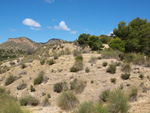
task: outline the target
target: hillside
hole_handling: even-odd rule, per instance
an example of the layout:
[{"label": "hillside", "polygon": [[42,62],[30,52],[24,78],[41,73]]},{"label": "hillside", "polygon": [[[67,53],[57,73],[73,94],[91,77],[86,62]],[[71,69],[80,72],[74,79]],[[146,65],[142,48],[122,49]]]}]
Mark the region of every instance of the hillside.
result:
[{"label": "hillside", "polygon": [[[126,92],[125,94],[129,95],[132,88],[136,87],[138,91],[129,101],[129,113],[147,113],[150,111],[149,104],[150,94],[149,90],[150,86],[149,81],[149,76],[150,70],[147,66],[146,62],[142,65],[140,64],[141,60],[134,62],[130,63],[131,68],[124,68],[127,70],[123,70],[124,62],[120,60],[116,53],[118,52],[114,51],[115,50],[109,51],[104,50],[99,53],[91,51],[89,48],[82,48],[73,44],[67,43],[59,45],[55,45],[48,49],[49,56],[41,57],[41,55],[37,55],[38,59],[34,59],[32,54],[28,60],[27,59],[28,56],[17,60],[11,61],[15,63],[15,65],[10,65],[10,60],[6,62],[1,65],[2,69],[6,66],[10,67],[8,71],[0,75],[0,85],[6,88],[11,95],[20,99],[29,95],[33,96],[33,97],[38,99],[38,105],[31,106],[31,103],[25,107],[29,109],[34,113],[70,113],[75,110],[76,107],[72,109],[66,110],[61,108],[58,104],[58,100],[62,92],[57,93],[54,89],[54,85],[58,83],[65,84],[65,87],[69,90],[71,87],[71,85],[75,79],[81,81],[78,83],[80,88],[79,92],[76,92],[76,90],[72,90],[76,96],[80,103],[91,101],[96,102],[101,100],[100,96],[104,90],[108,90],[112,91],[116,89],[120,88]],[[76,61],[76,55],[82,55],[83,59],[82,64],[83,62],[83,67],[80,65],[77,66],[81,66],[78,72],[70,72],[71,67],[73,66]],[[112,74],[107,71],[110,64],[115,64],[117,70]],[[7,80],[7,79],[11,74],[17,78],[9,85],[5,85]],[[39,76],[39,73],[43,75],[43,79],[41,83],[36,84],[34,83],[35,79]],[[130,77],[126,79],[122,79],[121,76],[126,72],[130,72]],[[50,97],[44,105],[43,102],[49,93]],[[26,59],[26,61],[24,64],[26,66],[21,65],[22,59]],[[48,46],[44,46],[43,49],[47,50]],[[54,63],[50,62],[51,59],[54,59]],[[31,91],[31,85],[34,86]],[[108,64],[104,66],[104,62]],[[103,103],[107,106],[107,102]],[[109,47],[105,45],[107,48]],[[35,87],[35,91],[33,90]]]}]

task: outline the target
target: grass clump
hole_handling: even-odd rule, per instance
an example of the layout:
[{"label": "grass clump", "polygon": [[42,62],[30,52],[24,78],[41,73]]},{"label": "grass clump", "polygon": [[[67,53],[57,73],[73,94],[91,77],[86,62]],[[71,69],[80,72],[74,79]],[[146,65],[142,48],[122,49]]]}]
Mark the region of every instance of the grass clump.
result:
[{"label": "grass clump", "polygon": [[106,89],[107,90],[104,90],[100,96],[100,100],[103,100],[101,101],[106,102],[108,99],[110,95],[110,90]]},{"label": "grass clump", "polygon": [[86,66],[85,72],[88,73],[90,72],[90,69],[87,67]]},{"label": "grass clump", "polygon": [[27,86],[27,84],[23,82],[23,83],[20,84],[17,88],[17,90],[22,90],[26,88]]},{"label": "grass clump", "polygon": [[111,58],[117,59],[118,57],[118,52],[114,50],[104,49],[105,50],[101,51],[101,57],[104,59],[113,59]]},{"label": "grass clump", "polygon": [[103,62],[103,66],[105,67],[109,64],[107,62]]},{"label": "grass clump", "polygon": [[110,113],[127,113],[129,108],[128,102],[128,98],[126,97],[124,92],[122,90],[118,89],[110,93],[110,95],[108,99],[108,106]]},{"label": "grass clump", "polygon": [[116,73],[116,65],[112,63],[113,64],[110,64],[107,70],[107,72],[112,74]]},{"label": "grass clump", "polygon": [[80,54],[80,56],[78,56],[74,59],[76,60],[74,65],[70,68],[70,72],[77,72],[83,69],[83,58]]},{"label": "grass clump", "polygon": [[136,87],[132,87],[129,94],[129,100],[132,101],[136,101],[137,100],[138,90]]},{"label": "grass clump", "polygon": [[77,78],[75,79],[71,82],[70,83],[70,89],[75,91],[75,93],[79,93],[83,92],[84,89],[86,85],[84,81],[82,80],[78,80]]},{"label": "grass clump", "polygon": [[83,61],[83,59],[82,55],[78,55],[80,56],[76,56],[75,60],[78,61]]},{"label": "grass clump", "polygon": [[143,73],[142,75],[141,73],[139,76],[140,79],[143,79],[144,77]]},{"label": "grass clump", "polygon": [[126,73],[125,73],[121,75],[121,78],[124,80],[128,80],[130,78],[130,74]]},{"label": "grass clump", "polygon": [[116,84],[116,78],[111,78],[111,82],[115,84]]},{"label": "grass clump", "polygon": [[45,59],[41,59],[40,62],[41,65],[44,65],[45,63]]},{"label": "grass clump", "polygon": [[58,105],[61,109],[65,110],[69,110],[75,108],[79,102],[77,98],[73,93],[74,92],[67,90],[69,91],[64,91],[60,96],[58,99]]},{"label": "grass clump", "polygon": [[48,60],[48,65],[52,65],[56,63],[55,62],[52,58],[51,60]]},{"label": "grass clump", "polygon": [[93,105],[95,104],[91,101],[87,102],[85,102],[80,105],[77,111],[72,112],[75,113],[108,113],[108,109],[106,108],[100,103]]},{"label": "grass clump", "polygon": [[6,86],[12,84],[16,79],[16,77],[12,75],[11,75],[6,79],[5,84]]},{"label": "grass clump", "polygon": [[29,95],[29,96],[24,97],[19,100],[20,101],[20,105],[23,106],[31,105],[32,106],[37,106],[39,104],[39,100],[34,97],[33,97]]},{"label": "grass clump", "polygon": [[31,92],[35,92],[36,91],[34,87],[31,85],[30,86],[30,90]]},{"label": "grass clump", "polygon": [[42,83],[43,81],[44,74],[45,73],[41,72],[40,73],[34,80],[34,85],[37,85]]},{"label": "grass clump", "polygon": [[1,104],[0,105],[0,113],[29,113],[31,112],[24,109],[21,108],[21,107],[14,98],[7,94],[6,90],[4,88],[0,88],[0,103],[3,103]]},{"label": "grass clump", "polygon": [[48,106],[50,104],[49,99],[47,96],[43,98],[45,99],[42,100],[42,106]]},{"label": "grass clump", "polygon": [[130,63],[124,63],[122,66],[121,70],[126,73],[129,73],[131,71],[131,67]]}]

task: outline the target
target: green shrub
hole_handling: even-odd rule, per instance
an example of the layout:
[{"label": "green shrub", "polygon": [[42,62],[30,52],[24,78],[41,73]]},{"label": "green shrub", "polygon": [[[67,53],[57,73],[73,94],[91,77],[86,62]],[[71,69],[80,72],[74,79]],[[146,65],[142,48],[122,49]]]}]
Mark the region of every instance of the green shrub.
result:
[{"label": "green shrub", "polygon": [[129,73],[131,71],[131,67],[129,63],[124,63],[122,66],[121,70],[126,73]]},{"label": "green shrub", "polygon": [[74,92],[67,90],[69,91],[65,91],[59,96],[58,101],[58,105],[61,109],[66,110],[72,109],[76,107],[79,102],[77,98],[73,93]]},{"label": "green shrub", "polygon": [[55,64],[55,61],[52,59],[48,61],[48,65],[51,65]]},{"label": "green shrub", "polygon": [[0,103],[4,103],[2,104],[0,104],[0,113],[29,113],[31,112],[24,109],[21,108],[19,104],[18,104],[14,98],[7,94],[6,90],[4,88],[0,88]]},{"label": "green shrub", "polygon": [[54,92],[61,93],[63,90],[63,86],[62,82],[61,82],[54,84],[53,87]]},{"label": "green shrub", "polygon": [[116,65],[112,63],[113,64],[110,64],[107,70],[107,72],[112,74],[116,73]]},{"label": "green shrub", "polygon": [[21,106],[25,106],[29,105],[36,106],[39,104],[39,100],[34,97],[30,96],[27,96],[20,99],[20,104]]},{"label": "green shrub", "polygon": [[12,84],[16,79],[16,77],[12,75],[11,75],[6,79],[5,84],[6,86]]},{"label": "green shrub", "polygon": [[108,113],[107,107],[106,109],[101,103],[99,103],[95,105],[94,104],[92,101],[88,101],[90,102],[85,102],[81,104],[77,110],[72,113]]},{"label": "green shrub", "polygon": [[110,95],[110,90],[106,89],[108,90],[104,90],[100,96],[100,100],[104,101],[105,103],[107,101]]},{"label": "green shrub", "polygon": [[70,72],[78,72],[79,70],[77,67],[73,66],[70,68]]},{"label": "green shrub", "polygon": [[30,90],[31,92],[35,92],[36,91],[34,87],[31,85],[30,86]]},{"label": "green shrub", "polygon": [[87,67],[86,66],[85,72],[88,73],[90,72],[90,69]]},{"label": "green shrub", "polygon": [[51,98],[51,95],[49,94],[46,95],[48,96],[46,97]]},{"label": "green shrub", "polygon": [[113,49],[121,51],[125,51],[125,45],[124,41],[123,41],[119,38],[113,38],[115,39],[111,39],[108,44],[109,44],[109,48],[110,47]]},{"label": "green shrub", "polygon": [[43,72],[39,72],[41,73],[34,79],[34,85],[37,85],[42,83],[43,82],[43,78],[44,76]]},{"label": "green shrub", "polygon": [[83,59],[82,55],[78,55],[80,56],[76,56],[75,60],[78,61],[83,61]]},{"label": "green shrub", "polygon": [[41,59],[40,62],[41,65],[44,65],[45,63],[45,59]]},{"label": "green shrub", "polygon": [[75,91],[75,93],[81,93],[84,89],[86,85],[84,81],[82,80],[78,80],[77,78],[75,79],[71,82],[70,83],[70,89]]},{"label": "green shrub", "polygon": [[123,80],[128,80],[130,78],[130,74],[126,73],[124,74],[122,74],[121,77]]},{"label": "green shrub", "polygon": [[108,63],[107,62],[103,62],[103,66],[106,67]]},{"label": "green shrub", "polygon": [[142,75],[141,73],[139,76],[140,79],[143,79],[144,77],[143,73]]},{"label": "green shrub", "polygon": [[127,98],[122,90],[118,89],[110,93],[110,95],[108,99],[108,106],[110,113],[127,113],[129,108],[128,102],[128,98]]},{"label": "green shrub", "polygon": [[83,69],[83,65],[82,61],[78,60],[80,61],[76,61],[74,65],[74,67],[73,65],[70,69],[70,72],[77,72]]},{"label": "green shrub", "polygon": [[116,78],[111,78],[111,82],[115,84],[116,82]]}]

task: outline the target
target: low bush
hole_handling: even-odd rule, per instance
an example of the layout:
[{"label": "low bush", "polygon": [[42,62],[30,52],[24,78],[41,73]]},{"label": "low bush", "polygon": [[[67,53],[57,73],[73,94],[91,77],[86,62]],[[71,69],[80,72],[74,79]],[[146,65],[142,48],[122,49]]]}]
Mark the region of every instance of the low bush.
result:
[{"label": "low bush", "polygon": [[22,90],[26,88],[27,86],[27,84],[23,82],[23,83],[20,84],[17,88],[17,90]]},{"label": "low bush", "polygon": [[62,82],[61,82],[54,84],[53,87],[54,92],[61,93],[63,90],[63,86]]},{"label": "low bush", "polygon": [[16,79],[16,77],[12,75],[11,75],[6,79],[5,84],[6,86],[12,84]]},{"label": "low bush", "polygon": [[36,91],[34,87],[31,85],[30,86],[30,90],[31,92],[35,92]]},{"label": "low bush", "polygon": [[126,73],[124,74],[122,74],[121,77],[123,80],[128,80],[130,78],[130,74]]},{"label": "low bush", "polygon": [[76,61],[74,65],[74,67],[73,65],[70,69],[70,72],[77,72],[83,69],[83,65],[82,61]]},{"label": "low bush", "polygon": [[7,94],[6,90],[4,88],[0,88],[0,103],[3,103],[1,104],[0,105],[0,113],[30,113],[30,111],[23,109],[21,107],[14,98]]},{"label": "low bush", "polygon": [[129,108],[128,102],[128,98],[126,97],[124,92],[122,90],[118,89],[110,93],[110,95],[108,99],[108,106],[110,113],[127,113]]},{"label": "low bush", "polygon": [[128,63],[124,63],[122,66],[121,70],[126,73],[130,73],[131,71],[131,65]]},{"label": "low bush", "polygon": [[40,62],[41,65],[44,65],[45,63],[45,59],[41,59]]},{"label": "low bush", "polygon": [[43,81],[44,74],[45,73],[41,72],[40,73],[34,80],[34,85],[37,85],[42,83]]},{"label": "low bush", "polygon": [[115,84],[116,84],[116,78],[111,78],[111,82]]},{"label": "low bush", "polygon": [[77,98],[73,93],[74,92],[67,90],[69,91],[65,91],[59,96],[58,101],[58,105],[61,109],[65,110],[69,110],[75,108],[78,104],[79,102]]},{"label": "low bush", "polygon": [[108,63],[107,62],[103,62],[103,66],[106,67]]},{"label": "low bush", "polygon": [[33,106],[37,106],[39,104],[39,100],[34,97],[31,96],[27,96],[22,98],[18,101],[20,101],[20,105],[23,106],[32,105]]},{"label": "low bush", "polygon": [[78,61],[83,61],[83,59],[82,55],[78,55],[80,56],[76,56],[75,60]]},{"label": "low bush", "polygon": [[89,102],[85,102],[81,104],[77,110],[72,113],[108,113],[108,109],[105,107],[100,103],[94,105],[94,103],[90,101]]},{"label": "low bush", "polygon": [[113,64],[110,64],[107,70],[107,72],[112,74],[116,73],[116,65],[112,63]]},{"label": "low bush", "polygon": [[143,73],[142,75],[141,73],[139,76],[140,79],[143,79],[144,77]]},{"label": "low bush", "polygon": [[90,72],[90,69],[87,67],[86,66],[85,72],[88,73]]},{"label": "low bush", "polygon": [[48,60],[48,65],[52,65],[56,63],[55,62],[52,58],[51,60]]},{"label": "low bush", "polygon": [[132,101],[136,101],[137,100],[138,90],[136,87],[132,87],[129,94],[129,100]]},{"label": "low bush", "polygon": [[24,63],[22,64],[21,65],[22,70],[23,69],[27,67]]},{"label": "low bush", "polygon": [[75,93],[79,93],[83,92],[84,89],[86,85],[84,81],[82,80],[78,80],[77,78],[75,79],[71,82],[70,83],[70,89],[75,91]]},{"label": "low bush", "polygon": [[103,100],[101,101],[106,102],[108,99],[110,95],[110,90],[106,89],[108,90],[104,90],[101,94],[100,96],[100,100]]}]

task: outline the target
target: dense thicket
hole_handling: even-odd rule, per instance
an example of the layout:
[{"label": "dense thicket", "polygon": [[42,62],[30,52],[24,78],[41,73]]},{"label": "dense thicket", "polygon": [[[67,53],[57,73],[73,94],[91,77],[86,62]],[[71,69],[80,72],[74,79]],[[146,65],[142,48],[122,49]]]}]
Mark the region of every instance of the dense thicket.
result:
[{"label": "dense thicket", "polygon": [[123,21],[119,22],[118,27],[113,30],[113,32],[115,36],[115,37],[119,37],[121,40],[125,42],[125,52],[141,52],[147,54],[149,54],[150,48],[150,23],[146,20],[148,19],[144,19],[144,20],[139,18],[138,16],[137,18],[133,19],[127,26],[126,23]]}]

